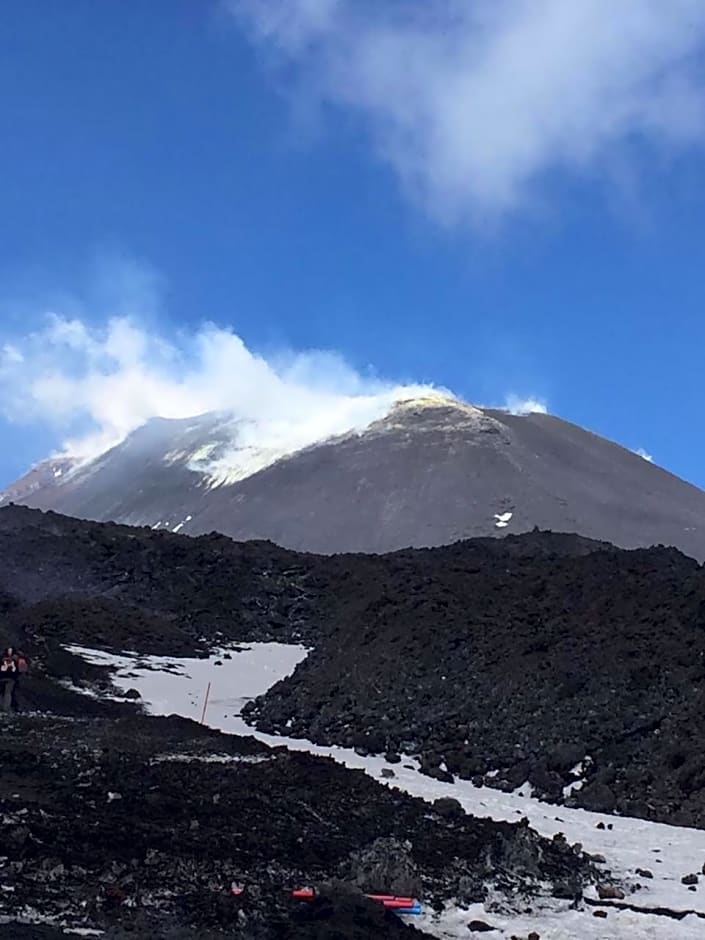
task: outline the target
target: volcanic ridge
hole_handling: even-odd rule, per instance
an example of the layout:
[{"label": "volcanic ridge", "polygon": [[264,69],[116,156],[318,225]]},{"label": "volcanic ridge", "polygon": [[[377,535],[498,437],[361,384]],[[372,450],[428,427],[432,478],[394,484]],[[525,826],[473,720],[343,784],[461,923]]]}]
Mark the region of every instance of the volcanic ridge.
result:
[{"label": "volcanic ridge", "polygon": [[697,560],[705,560],[705,493],[626,449],[554,416],[538,413],[516,415],[495,409],[479,408],[447,396],[436,394],[397,403],[387,415],[367,426],[293,452],[253,448],[238,416],[216,413],[181,420],[152,419],[111,450],[86,463],[59,457],[42,463],[0,493],[0,504],[14,502],[98,521],[112,521],[197,535],[216,530],[237,539],[265,539],[291,549],[321,553],[374,552],[449,544],[462,539],[530,531],[535,527],[556,532],[574,532],[630,549],[661,544],[677,547]]}]

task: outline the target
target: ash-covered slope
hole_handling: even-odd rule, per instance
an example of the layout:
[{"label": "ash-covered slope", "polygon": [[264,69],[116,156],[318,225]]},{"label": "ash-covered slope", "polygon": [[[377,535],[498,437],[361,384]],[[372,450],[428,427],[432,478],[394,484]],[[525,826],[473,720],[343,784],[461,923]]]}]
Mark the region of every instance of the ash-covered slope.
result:
[{"label": "ash-covered slope", "polygon": [[444,548],[396,553],[380,558],[341,556],[329,560],[309,582],[309,590],[320,593],[321,623],[327,625],[315,649],[293,674],[248,708],[261,729],[371,750],[419,754],[426,771],[443,779],[458,775],[512,790],[528,782],[540,796],[592,808],[705,828],[705,570],[673,549],[623,551],[579,542],[571,551],[570,538],[530,533],[505,540],[471,541]]},{"label": "ash-covered slope", "polygon": [[[105,667],[90,665],[61,647],[68,642],[165,654],[193,651],[223,640],[306,637],[316,643],[336,622],[330,603],[351,604],[332,559],[302,556],[265,544],[238,545],[221,536],[187,540],[169,533],[86,522],[20,507],[0,508],[0,611],[5,642],[20,641],[32,658],[32,672],[22,683],[22,701],[35,711],[6,718],[0,749],[0,794],[4,831],[0,921],[30,914],[82,930],[102,930],[107,938],[207,938],[232,934],[247,940],[314,937],[371,940],[384,937],[425,936],[361,897],[359,891],[419,893],[428,905],[519,894],[523,907],[537,892],[575,899],[596,874],[586,858],[563,841],[541,839],[524,824],[513,825],[469,818],[451,800],[428,805],[324,759],[265,748],[251,739],[220,735],[187,720],[141,716],[138,705],[81,696],[61,683],[99,692],[108,680]],[[285,888],[311,884],[323,888],[338,879],[349,887],[307,907],[291,903]],[[229,893],[232,881],[247,886],[241,898]]]},{"label": "ash-covered slope", "polygon": [[[427,903],[483,901],[489,894],[522,893],[526,904],[546,884],[559,897],[578,897],[595,874],[588,860],[564,841],[541,838],[524,823],[508,824],[467,816],[457,807],[427,803],[378,784],[361,771],[348,770],[330,760],[268,748],[249,738],[227,736],[178,718],[119,717],[68,721],[44,716],[10,718],[0,744],[0,802],[3,812],[3,891],[0,895],[0,919],[32,913],[84,932],[123,938],[201,940],[235,936],[244,940],[378,940],[429,937],[361,896],[361,892],[391,891],[422,896]],[[330,903],[307,905],[289,899],[292,887],[334,885]],[[246,888],[239,898],[229,893],[233,881]]]},{"label": "ash-covered slope", "polygon": [[7,639],[24,643],[39,664],[27,693],[39,708],[54,700],[37,675],[40,668],[50,677],[72,677],[85,668],[60,649],[63,642],[185,656],[223,640],[302,640],[314,649],[290,679],[274,687],[250,712],[264,727],[334,743],[421,754],[428,772],[486,777],[486,782],[514,788],[528,779],[538,793],[560,800],[569,784],[584,781],[572,799],[589,808],[613,809],[670,822],[705,825],[705,570],[673,549],[624,551],[576,536],[539,532],[386,555],[313,556],[296,554],[265,543],[239,544],[220,536],[185,539],[170,533],[78,521],[21,507],[0,508],[0,609]]},{"label": "ash-covered slope", "polygon": [[7,490],[3,498],[91,519],[161,527],[191,535],[217,530],[238,539],[268,539],[292,549],[320,552],[385,552],[405,547],[447,544],[463,538],[530,531],[533,527],[580,534],[628,548],[660,544],[671,545],[700,560],[705,560],[705,493],[621,447],[558,418],[542,414],[518,416],[471,406],[449,398],[433,397],[401,403],[361,433],[351,433],[282,457],[237,446],[237,422],[217,415],[186,421],[153,421],[94,462],[58,475],[37,473]]},{"label": "ash-covered slope", "polygon": [[171,533],[107,524],[99,524],[19,506],[0,507],[0,613],[6,610],[5,627],[16,622],[44,639],[92,643],[111,649],[135,649],[147,653],[192,654],[197,650],[211,647],[221,639],[306,641],[321,634],[309,609],[311,599],[305,583],[316,562],[266,543],[237,543],[219,534],[187,540]]}]

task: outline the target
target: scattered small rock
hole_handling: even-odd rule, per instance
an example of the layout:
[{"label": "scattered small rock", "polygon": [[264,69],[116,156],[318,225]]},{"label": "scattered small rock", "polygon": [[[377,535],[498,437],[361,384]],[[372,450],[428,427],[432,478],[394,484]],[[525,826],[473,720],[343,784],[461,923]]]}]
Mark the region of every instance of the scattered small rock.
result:
[{"label": "scattered small rock", "polygon": [[461,804],[457,799],[450,797],[437,798],[433,803],[434,809],[438,814],[447,818],[459,817],[464,815],[464,811]]},{"label": "scattered small rock", "polygon": [[385,767],[381,769],[381,777],[386,778],[395,778],[395,772],[390,768]]},{"label": "scattered small rock", "polygon": [[598,897],[602,900],[622,900],[625,898],[625,894],[621,889],[614,885],[608,884],[598,884],[597,889]]},{"label": "scattered small rock", "polygon": [[651,879],[654,877],[652,872],[648,869],[636,868],[636,874],[642,878]]},{"label": "scattered small rock", "polygon": [[596,781],[580,791],[580,795],[581,805],[595,812],[610,813],[615,810],[617,802],[617,798],[613,790],[605,783]]},{"label": "scattered small rock", "polygon": [[575,901],[581,894],[581,890],[579,886],[569,881],[556,881],[552,891],[552,896],[559,899]]},{"label": "scattered small rock", "polygon": [[495,931],[498,929],[494,927],[481,920],[473,920],[468,924],[468,928],[470,932],[481,933]]},{"label": "scattered small rock", "polygon": [[698,883],[699,879],[698,875],[694,873],[685,876],[681,878],[681,883],[685,885],[695,885]]},{"label": "scattered small rock", "polygon": [[594,911],[593,912],[593,916],[599,918],[607,918],[607,912],[603,910],[596,910]]},{"label": "scattered small rock", "polygon": [[596,824],[596,828],[600,830],[605,830],[605,824],[601,821]]},{"label": "scattered small rock", "polygon": [[124,698],[132,700],[136,700],[141,698],[141,694],[137,689],[131,688],[124,693]]},{"label": "scattered small rock", "polygon": [[450,783],[454,783],[455,779],[453,775],[448,771],[442,770],[440,767],[429,772],[428,775],[441,782]]}]

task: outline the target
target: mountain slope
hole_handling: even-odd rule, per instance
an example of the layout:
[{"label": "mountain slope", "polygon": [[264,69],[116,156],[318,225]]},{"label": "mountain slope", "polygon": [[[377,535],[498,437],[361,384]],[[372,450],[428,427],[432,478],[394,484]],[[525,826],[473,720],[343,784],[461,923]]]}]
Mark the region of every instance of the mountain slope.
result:
[{"label": "mountain slope", "polygon": [[442,780],[453,774],[512,791],[526,783],[544,797],[561,802],[575,785],[571,804],[705,828],[705,568],[673,549],[657,548],[625,551],[546,533],[531,533],[500,540],[473,540],[428,550],[410,550],[381,557],[343,556],[327,559],[307,585],[318,598],[321,639],[292,675],[245,709],[261,730],[379,752],[419,755],[425,771]]},{"label": "mountain slope", "polygon": [[[424,936],[347,889],[325,887],[338,880],[363,891],[417,893],[427,906],[519,898],[522,910],[541,892],[575,899],[597,874],[587,858],[564,840],[539,838],[524,821],[508,824],[467,817],[452,800],[429,805],[327,760],[262,746],[250,738],[217,734],[192,721],[140,714],[138,702],[106,701],[107,667],[89,663],[65,644],[85,643],[135,651],[134,666],[147,668],[152,692],[180,671],[174,655],[218,648],[205,664],[214,683],[210,706],[237,713],[243,692],[240,643],[258,636],[317,641],[340,619],[333,613],[323,627],[328,603],[350,603],[337,559],[300,556],[267,544],[237,544],[221,536],[186,539],[170,533],[86,522],[20,507],[0,508],[0,603],[5,641],[23,645],[33,666],[21,685],[21,700],[30,713],[4,717],[0,789],[5,829],[0,921],[31,914],[84,932],[105,930],[105,937],[202,938],[229,935],[255,940],[286,937],[369,938]],[[306,885],[334,891],[333,903],[295,904],[284,889]],[[274,659],[261,663],[262,689],[283,674]],[[352,560],[365,571],[386,560],[364,557]],[[242,896],[229,891],[234,882],[245,886]],[[149,650],[159,654],[159,662],[142,657]],[[195,678],[195,661],[182,663]],[[492,541],[489,550],[504,550],[504,543]]]},{"label": "mountain slope", "polygon": [[425,769],[435,776],[451,773],[512,789],[528,780],[537,793],[560,801],[580,778],[584,786],[572,796],[577,805],[705,828],[705,568],[671,548],[625,551],[574,536],[540,532],[383,555],[302,556],[267,544],[240,544],[219,536],[184,539],[170,533],[78,521],[19,507],[0,508],[0,605],[6,642],[23,646],[36,665],[25,693],[32,708],[45,709],[50,689],[37,680],[92,677],[62,645],[74,644],[163,655],[189,655],[230,642],[269,640],[304,642],[312,651],[304,663],[250,707],[261,728],[380,752],[388,749],[421,755]]},{"label": "mountain slope", "polygon": [[3,498],[91,519],[162,527],[192,535],[216,530],[239,539],[269,539],[288,548],[325,553],[348,551],[383,552],[409,546],[434,546],[470,537],[525,532],[535,527],[577,533],[628,548],[660,544],[673,545],[699,560],[705,560],[705,493],[627,450],[563,420],[543,414],[516,416],[492,409],[480,409],[448,398],[434,397],[399,403],[388,415],[360,433],[350,433],[283,457],[237,447],[237,421],[213,415],[187,421],[154,420],[92,463],[57,476],[37,473],[7,490]]},{"label": "mountain slope", "polygon": [[[178,718],[126,716],[65,722],[45,715],[12,718],[0,744],[4,772],[0,779],[5,831],[0,923],[31,910],[33,917],[72,926],[71,935],[102,936],[116,940],[215,940],[226,936],[243,940],[370,940],[430,938],[360,895],[390,889],[380,874],[407,880],[427,900],[459,898],[465,903],[480,902],[489,891],[506,898],[513,891],[535,891],[540,881],[556,892],[569,886],[577,897],[592,875],[590,863],[564,842],[540,838],[523,823],[500,823],[459,814],[443,816],[442,809],[376,783],[361,771],[350,771],[328,760],[267,748],[248,738],[222,735]],[[319,886],[332,902],[309,905],[290,900],[287,887]],[[11,924],[0,931],[9,940],[21,936]],[[245,884],[242,897],[230,894],[231,883]]]}]

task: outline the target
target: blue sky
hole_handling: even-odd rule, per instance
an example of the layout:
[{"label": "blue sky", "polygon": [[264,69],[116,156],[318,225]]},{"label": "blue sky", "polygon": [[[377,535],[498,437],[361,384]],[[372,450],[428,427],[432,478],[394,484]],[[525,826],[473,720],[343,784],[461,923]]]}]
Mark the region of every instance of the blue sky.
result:
[{"label": "blue sky", "polygon": [[[449,47],[448,23],[420,23],[415,3],[391,1],[363,22],[347,0],[292,0],[288,5],[157,0],[148,3],[24,0],[4,4],[0,34],[0,310],[1,485],[62,444],[69,430],[96,419],[88,405],[56,411],[34,388],[41,373],[86,378],[87,337],[97,344],[110,317],[125,316],[149,334],[150,350],[160,337],[180,350],[173,369],[186,369],[206,320],[239,336],[246,347],[273,362],[312,350],[334,350],[347,389],[353,381],[434,383],[475,402],[503,403],[510,394],[546,401],[550,411],[636,449],[689,480],[705,486],[702,434],[705,271],[705,176],[701,58],[705,11],[687,0],[674,0],[666,23],[641,0],[631,5],[637,18],[606,33],[599,0],[574,0],[585,17],[562,23],[554,0],[534,4],[531,16],[524,0],[499,0],[503,18],[488,21],[485,0],[473,6],[480,19],[461,22]],[[54,343],[46,329],[47,312],[82,323],[82,349]],[[306,381],[315,386],[321,359],[307,360]],[[570,53],[557,66],[551,51],[557,42]]]}]

